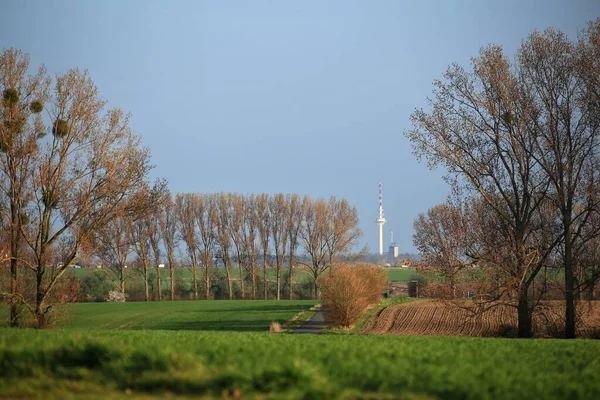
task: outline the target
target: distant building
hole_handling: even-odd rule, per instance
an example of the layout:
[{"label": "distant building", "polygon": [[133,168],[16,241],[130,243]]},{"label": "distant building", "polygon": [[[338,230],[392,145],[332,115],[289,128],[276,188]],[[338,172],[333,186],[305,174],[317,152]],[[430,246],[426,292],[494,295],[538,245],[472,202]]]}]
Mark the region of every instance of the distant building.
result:
[{"label": "distant building", "polygon": [[389,247],[388,258],[393,259],[394,259],[398,258],[399,254],[399,249],[396,243],[394,242],[392,242]]}]

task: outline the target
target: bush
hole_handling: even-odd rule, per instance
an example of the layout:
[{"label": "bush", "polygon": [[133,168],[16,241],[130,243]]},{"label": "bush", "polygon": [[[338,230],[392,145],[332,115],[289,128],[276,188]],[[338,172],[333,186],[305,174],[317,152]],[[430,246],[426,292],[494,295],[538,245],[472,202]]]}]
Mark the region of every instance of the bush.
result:
[{"label": "bush", "polygon": [[125,294],[120,291],[110,291],[107,298],[106,299],[107,302],[125,302],[126,298]]},{"label": "bush", "polygon": [[387,285],[387,275],[382,268],[366,264],[360,264],[354,267],[343,265],[337,266],[320,280],[321,298],[326,323],[334,327],[342,327],[346,328],[352,326],[367,308],[370,305],[379,301]]},{"label": "bush", "polygon": [[79,284],[80,294],[84,301],[100,302],[104,301],[109,296],[109,292],[114,288],[114,284],[110,278],[106,274],[101,271],[92,271],[82,279]]}]

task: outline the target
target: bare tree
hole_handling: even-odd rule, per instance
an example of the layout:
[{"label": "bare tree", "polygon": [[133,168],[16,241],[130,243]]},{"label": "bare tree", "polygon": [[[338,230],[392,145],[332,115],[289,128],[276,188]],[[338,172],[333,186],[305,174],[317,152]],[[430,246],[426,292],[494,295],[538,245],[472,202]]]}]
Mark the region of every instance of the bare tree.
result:
[{"label": "bare tree", "polygon": [[196,195],[187,193],[185,194],[177,194],[175,201],[175,207],[177,215],[179,232],[184,243],[185,243],[189,261],[191,265],[192,277],[192,282],[194,293],[194,299],[198,300],[198,283],[197,276],[198,256],[199,240],[196,225]]},{"label": "bare tree", "polygon": [[302,212],[304,217],[302,228],[299,232],[300,241],[307,254],[310,256],[311,262],[308,266],[311,272],[313,281],[313,295],[316,300],[318,294],[318,290],[317,281],[322,272],[326,270],[328,266],[327,261],[327,238],[328,232],[327,221],[329,217],[327,204],[325,200],[321,199],[314,201],[307,197],[304,197],[302,205]]},{"label": "bare tree", "polygon": [[232,243],[235,249],[235,256],[238,263],[241,298],[245,300],[245,287],[244,283],[245,279],[244,268],[244,253],[245,249],[244,232],[245,206],[244,197],[237,194],[229,194],[230,209],[231,215],[229,219],[229,231]]},{"label": "bare tree", "polygon": [[357,209],[353,207],[344,199],[338,201],[335,197],[331,197],[328,203],[328,220],[327,233],[325,238],[328,257],[328,262],[329,266],[334,265],[338,256],[349,253],[357,243],[358,239],[362,236],[362,232],[359,227],[359,219]]},{"label": "bare tree", "polygon": [[[28,264],[36,276],[36,294],[35,305],[31,307],[37,328],[45,326],[48,313],[52,308],[44,303],[70,263],[91,250],[90,244],[95,232],[121,213],[127,202],[128,197],[146,184],[146,177],[150,168],[148,151],[139,146],[139,138],[130,131],[127,117],[118,108],[104,112],[105,102],[100,100],[97,89],[88,75],[77,70],[70,70],[66,74],[57,77],[54,91],[47,108],[52,125],[52,138],[40,144],[40,153],[36,159],[32,183],[35,194],[28,207],[32,222],[22,232],[32,254],[33,262]],[[54,245],[60,240],[65,250],[63,264],[52,277],[45,277]]]},{"label": "bare tree", "polygon": [[245,260],[246,267],[250,273],[252,285],[252,299],[257,299],[257,260],[259,252],[257,241],[258,237],[257,233],[260,220],[258,217],[256,205],[256,198],[253,194],[244,199],[245,210],[244,217],[244,227],[242,231],[242,238],[244,246]]},{"label": "bare tree", "polygon": [[258,227],[259,239],[263,255],[263,282],[264,300],[268,299],[268,288],[267,259],[269,252],[271,221],[271,216],[269,212],[269,197],[265,194],[261,194],[256,197],[255,203],[256,209],[256,215],[258,222]]},{"label": "bare tree", "polygon": [[517,287],[518,336],[524,337],[532,336],[531,311],[528,291],[552,250],[536,248],[530,245],[534,217],[548,190],[548,178],[535,160],[536,140],[530,133],[532,121],[536,121],[536,112],[532,105],[532,95],[520,82],[518,76],[498,46],[490,46],[482,51],[472,62],[473,71],[469,72],[457,65],[451,66],[444,75],[444,81],[435,81],[434,98],[430,102],[431,111],[416,110],[411,118],[415,128],[406,133],[419,157],[427,157],[432,167],[440,163],[448,169],[448,178],[455,186],[479,194],[495,213],[505,228],[505,236],[512,247],[510,268],[518,278],[514,280]]},{"label": "bare tree", "polygon": [[452,298],[456,298],[456,286],[459,275],[473,260],[468,256],[470,252],[468,215],[469,211],[447,203],[434,206],[425,214],[420,214],[414,223],[413,243],[418,250],[425,264],[434,268],[434,272],[447,279],[452,293]]},{"label": "bare tree", "polygon": [[231,196],[223,193],[221,193],[216,196],[216,208],[214,225],[216,225],[216,237],[219,248],[219,258],[222,260],[226,275],[228,295],[230,300],[233,299],[232,279],[230,260],[230,254],[232,242],[232,237],[230,229],[231,225],[231,220],[233,212],[231,205]]},{"label": "bare tree", "polygon": [[126,283],[127,277],[125,268],[132,249],[132,217],[121,215],[113,219],[97,232],[95,246],[96,250],[96,254],[108,268],[109,274],[113,275],[119,282],[119,289],[124,296],[126,292]]},{"label": "bare tree", "polygon": [[170,287],[170,300],[173,301],[175,297],[175,283],[174,270],[176,261],[175,254],[178,242],[177,229],[177,219],[176,206],[173,198],[170,194],[167,195],[159,216],[160,229],[166,253],[169,271]]},{"label": "bare tree", "polygon": [[[599,180],[600,150],[600,123],[598,117],[598,100],[593,101],[592,96],[595,87],[588,87],[589,82],[586,78],[589,67],[581,62],[577,46],[568,40],[562,32],[549,29],[542,33],[534,32],[522,45],[519,53],[521,86],[527,87],[531,97],[531,106],[535,113],[530,125],[531,135],[537,138],[533,155],[550,180],[552,189],[548,194],[557,210],[562,228],[563,264],[565,271],[565,291],[566,305],[565,338],[575,338],[575,306],[576,290],[575,273],[576,255],[574,249],[580,241],[594,240],[600,232],[583,237],[580,229],[599,207],[598,199],[589,188]],[[586,46],[585,40],[580,46]]]},{"label": "bare tree", "polygon": [[21,262],[22,245],[21,228],[28,223],[29,219],[24,208],[32,195],[30,181],[31,174],[34,167],[34,160],[38,154],[38,141],[45,133],[45,128],[40,114],[48,97],[49,82],[44,66],[40,67],[35,75],[28,75],[29,65],[29,57],[17,49],[6,49],[0,55],[0,90],[3,96],[0,105],[0,191],[7,201],[6,208],[2,213],[2,221],[8,232],[10,273],[9,282],[9,293],[4,295],[10,301],[9,314],[9,326],[18,326],[22,297],[19,293],[18,282],[18,267]]},{"label": "bare tree", "polygon": [[144,283],[144,296],[145,301],[149,301],[150,298],[149,293],[149,284],[150,258],[151,245],[149,240],[150,236],[149,228],[151,224],[148,220],[152,219],[152,216],[147,215],[135,221],[132,224],[131,234],[134,251],[137,256],[137,266],[142,276]]},{"label": "bare tree", "polygon": [[198,228],[199,238],[199,257],[204,269],[205,293],[205,297],[208,301],[211,297],[210,293],[212,273],[213,261],[216,246],[218,245],[216,231],[217,211],[215,196],[211,195],[197,195],[194,197],[195,205],[194,209],[195,213],[195,220]]},{"label": "bare tree", "polygon": [[280,193],[270,198],[269,207],[271,233],[275,257],[276,275],[276,299],[280,301],[281,281],[281,275],[285,258],[286,256],[288,236],[288,218],[289,208],[285,196]]},{"label": "bare tree", "polygon": [[149,242],[153,255],[153,261],[156,269],[157,299],[158,301],[162,300],[161,270],[160,269],[161,261],[160,263],[161,256],[160,241],[161,243],[160,218],[160,207],[156,205],[153,212],[143,221],[147,224],[147,230]]},{"label": "bare tree", "polygon": [[286,226],[289,246],[288,250],[289,258],[289,299],[293,300],[294,282],[294,268],[296,252],[299,245],[299,241],[298,238],[300,230],[302,226],[303,216],[303,210],[302,203],[299,196],[297,194],[294,194],[286,196],[286,202],[288,209]]}]

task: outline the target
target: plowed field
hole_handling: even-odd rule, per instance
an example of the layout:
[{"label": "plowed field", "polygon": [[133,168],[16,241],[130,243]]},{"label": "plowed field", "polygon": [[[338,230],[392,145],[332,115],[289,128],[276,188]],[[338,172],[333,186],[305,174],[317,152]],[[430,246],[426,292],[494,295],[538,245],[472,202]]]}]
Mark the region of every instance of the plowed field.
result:
[{"label": "plowed field", "polygon": [[[484,337],[516,336],[517,316],[516,308],[506,305],[498,305],[482,313],[473,313],[474,309],[466,309],[472,307],[472,303],[453,304],[430,300],[424,300],[389,306],[373,319],[363,328],[362,332],[372,334],[427,335],[438,335]],[[534,321],[534,329],[537,337],[559,337],[564,325],[564,307],[562,302],[546,302],[540,307],[540,311],[535,314]],[[595,337],[600,330],[600,301],[582,304],[578,312],[580,318],[578,335],[582,337]]]}]

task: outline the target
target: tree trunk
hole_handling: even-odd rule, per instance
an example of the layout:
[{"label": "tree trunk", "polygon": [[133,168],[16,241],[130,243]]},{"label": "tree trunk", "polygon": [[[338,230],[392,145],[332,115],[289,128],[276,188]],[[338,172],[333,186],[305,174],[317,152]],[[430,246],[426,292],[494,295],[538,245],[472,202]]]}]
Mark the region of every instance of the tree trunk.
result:
[{"label": "tree trunk", "polygon": [[280,275],[280,266],[278,266],[277,268],[276,275],[277,273],[276,280],[276,299],[279,300],[280,300],[280,280],[281,282]]},{"label": "tree trunk", "polygon": [[565,215],[564,219],[565,241],[564,266],[565,270],[565,305],[566,309],[565,316],[565,338],[569,339],[571,338],[575,338],[575,327],[576,323],[575,318],[575,307],[574,284],[573,258],[572,249],[571,224],[570,215]]},{"label": "tree trunk", "polygon": [[252,297],[254,301],[256,298],[257,285],[256,280],[256,266],[254,265],[253,264],[251,268],[252,274]]},{"label": "tree trunk", "polygon": [[157,297],[158,301],[160,301],[162,300],[162,296],[161,277],[161,271],[159,267],[158,266],[160,264],[157,264],[157,290],[158,295]]},{"label": "tree trunk", "polygon": [[[19,232],[20,228],[18,224],[19,217],[17,208],[15,203],[11,200],[11,240],[10,257],[11,255],[10,264],[10,284],[9,291],[12,296],[9,314],[11,328],[19,326],[19,306],[16,302],[16,298],[18,291],[18,258]],[[15,193],[12,185],[11,184],[11,194]]]},{"label": "tree trunk", "polygon": [[531,314],[529,308],[528,295],[527,291],[527,287],[521,289],[519,294],[518,311],[518,338],[530,338],[534,335],[532,333],[531,318]]},{"label": "tree trunk", "polygon": [[[243,299],[245,299],[245,294],[244,275],[243,266],[241,262],[237,261],[239,262],[239,272],[240,276],[239,277],[240,281],[241,297]],[[239,256],[238,259],[239,261]]]},{"label": "tree trunk", "polygon": [[233,298],[233,292],[232,283],[231,272],[227,263],[225,263],[224,267],[225,267],[228,290],[229,298],[231,301]]},{"label": "tree trunk", "polygon": [[174,271],[173,264],[170,260],[169,264],[169,268],[170,286],[170,300],[173,301],[174,301],[175,286],[174,277]]},{"label": "tree trunk", "polygon": [[293,300],[294,281],[293,268],[292,260],[290,258],[290,262],[289,271],[290,269],[289,278],[289,299],[292,300]]},{"label": "tree trunk", "polygon": [[121,265],[120,268],[120,288],[123,295],[124,297],[125,295],[125,270],[123,265]]},{"label": "tree trunk", "polygon": [[17,287],[18,279],[17,260],[11,257],[10,266],[10,289],[9,287],[10,295],[14,297],[11,298],[10,311],[10,327],[19,327],[19,307],[16,301],[16,297],[18,290],[18,285]]},{"label": "tree trunk", "polygon": [[148,266],[146,265],[143,266],[144,270],[144,276],[145,294],[145,301],[149,301],[149,291],[148,272]]},{"label": "tree trunk", "polygon": [[38,265],[38,269],[36,272],[36,300],[34,312],[34,327],[38,329],[43,329],[46,325],[46,312],[43,311],[43,301],[45,296],[42,288],[44,271],[42,266]]},{"label": "tree trunk", "polygon": [[197,300],[198,300],[198,290],[197,271],[195,263],[194,265],[192,265],[193,284],[194,290],[194,299]]},{"label": "tree trunk", "polygon": [[205,278],[206,290],[205,292],[206,300],[209,300],[210,298],[210,274],[209,267],[207,264],[205,267]]},{"label": "tree trunk", "polygon": [[264,299],[267,300],[268,298],[268,294],[267,275],[267,265],[266,261],[267,259],[267,255],[265,251],[263,259],[263,271],[264,277],[263,275],[264,287],[263,289],[264,293]]}]

